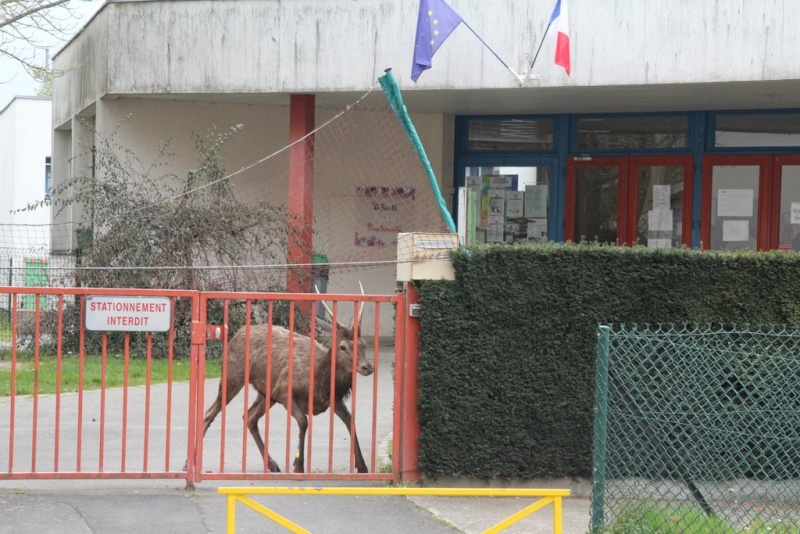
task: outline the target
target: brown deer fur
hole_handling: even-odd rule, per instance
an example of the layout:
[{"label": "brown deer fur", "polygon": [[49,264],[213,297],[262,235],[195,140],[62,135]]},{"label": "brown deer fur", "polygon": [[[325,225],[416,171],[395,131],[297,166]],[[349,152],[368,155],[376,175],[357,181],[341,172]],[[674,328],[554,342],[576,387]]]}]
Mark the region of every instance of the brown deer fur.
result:
[{"label": "brown deer fur", "polygon": [[[248,428],[263,458],[265,447],[258,429],[258,421],[267,411],[265,399],[269,393],[269,409],[277,402],[288,409],[289,391],[289,346],[290,332],[286,328],[272,325],[261,324],[250,326],[249,382],[258,391],[258,396],[248,410],[247,419]],[[328,409],[330,404],[331,368],[333,351],[314,340],[313,409],[309,409],[309,385],[312,340],[306,336],[294,332],[293,341],[293,362],[291,392],[291,413],[299,428],[299,445],[294,464],[294,472],[304,472],[304,447],[309,413],[317,415]],[[350,431],[352,422],[351,414],[345,402],[350,394],[353,377],[353,351],[355,335],[353,329],[339,324],[336,329],[336,352],[334,411]],[[239,329],[230,341],[228,349],[226,404],[231,401],[245,385],[245,375],[247,326]],[[205,413],[203,436],[222,409],[223,384],[220,380],[219,392],[215,401]],[[365,377],[373,373],[373,365],[365,358],[366,344],[360,337],[358,343],[356,370]],[[360,474],[368,471],[353,427],[352,434],[354,442],[355,466]],[[270,386],[267,392],[267,373],[266,360],[271,357],[272,364]],[[276,462],[268,454],[268,466],[270,471],[280,471]],[[271,335],[272,347],[268,357],[267,351],[268,335]]]}]

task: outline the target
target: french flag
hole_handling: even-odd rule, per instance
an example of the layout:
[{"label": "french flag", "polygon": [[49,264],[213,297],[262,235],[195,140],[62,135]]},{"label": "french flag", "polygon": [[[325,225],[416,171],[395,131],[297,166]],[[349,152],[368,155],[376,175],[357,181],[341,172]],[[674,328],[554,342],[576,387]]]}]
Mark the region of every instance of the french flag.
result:
[{"label": "french flag", "polygon": [[557,38],[556,43],[555,63],[563,67],[569,77],[570,74],[570,51],[569,28],[569,20],[566,0],[557,0],[550,19],[550,25],[556,23]]}]

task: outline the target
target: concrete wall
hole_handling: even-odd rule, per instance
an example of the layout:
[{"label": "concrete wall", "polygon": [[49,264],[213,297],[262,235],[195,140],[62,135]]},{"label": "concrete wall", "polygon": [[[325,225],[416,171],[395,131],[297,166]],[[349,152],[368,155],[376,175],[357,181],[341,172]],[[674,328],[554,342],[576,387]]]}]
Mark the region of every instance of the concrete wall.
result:
[{"label": "concrete wall", "polygon": [[[55,59],[55,66],[68,72],[57,84],[69,86],[68,92],[57,90],[56,125],[106,93],[163,94],[280,93],[360,91],[373,83],[390,66],[403,89],[475,89],[516,87],[516,83],[497,59],[462,25],[434,56],[434,67],[421,78],[418,86],[409,81],[417,16],[418,0],[241,0],[221,2],[213,0],[166,1],[110,3]],[[570,5],[573,75],[568,79],[561,69],[552,68],[553,40],[548,38],[535,68],[541,86],[626,86],[708,82],[800,79],[800,3],[777,0],[612,0],[591,2],[571,0]],[[512,68],[521,70],[524,56],[534,50],[545,29],[553,3],[524,0],[461,0],[452,3],[459,13]]]},{"label": "concrete wall", "polygon": [[[223,156],[227,174],[236,173],[230,180],[241,200],[265,200],[274,205],[287,205],[288,152],[283,150],[289,142],[288,107],[278,106],[196,102],[124,97],[100,100],[96,109],[97,145],[101,146],[104,139],[113,139],[113,144],[130,150],[139,159],[130,163],[146,168],[155,161],[162,147],[168,143],[167,153],[156,170],[157,176],[172,174],[183,177],[197,165],[193,134],[206,135],[214,126],[221,132],[239,124],[243,127],[225,146]],[[383,248],[356,247],[353,242],[354,221],[360,217],[355,185],[415,186],[421,191],[428,191],[427,180],[395,116],[389,110],[381,91],[369,97],[372,105],[384,108],[349,112],[348,116],[322,128],[315,136],[315,174],[314,197],[315,225],[314,248],[326,254],[331,262],[377,262],[394,259],[396,250],[394,242]],[[415,114],[412,118],[426,147],[436,176],[450,176],[452,172],[452,129],[449,118],[436,114]],[[391,264],[350,270],[335,269],[327,288],[328,293],[358,293],[359,280],[368,293],[388,294],[394,290],[395,266]],[[419,228],[436,228],[442,224],[431,194],[416,201],[417,211],[414,223]],[[395,157],[393,166],[379,166],[385,155],[376,150],[379,146],[406,153],[404,158]],[[329,122],[339,111],[319,109],[316,118],[318,127]],[[372,311],[366,311],[364,319],[364,330],[372,328]],[[381,324],[392,329],[391,317],[384,312]],[[348,320],[350,311],[342,308],[342,321]]]}]

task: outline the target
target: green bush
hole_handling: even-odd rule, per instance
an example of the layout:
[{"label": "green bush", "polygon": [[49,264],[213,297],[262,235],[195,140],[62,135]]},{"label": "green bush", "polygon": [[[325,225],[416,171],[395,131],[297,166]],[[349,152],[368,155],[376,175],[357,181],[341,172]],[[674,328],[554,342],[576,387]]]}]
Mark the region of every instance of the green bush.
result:
[{"label": "green bush", "polygon": [[529,478],[591,475],[591,458],[596,334],[598,323],[651,323],[800,324],[800,255],[779,252],[757,253],[712,252],[682,249],[653,249],[590,245],[478,245],[453,252],[456,280],[420,282],[421,323],[420,342],[420,467],[427,476]]}]

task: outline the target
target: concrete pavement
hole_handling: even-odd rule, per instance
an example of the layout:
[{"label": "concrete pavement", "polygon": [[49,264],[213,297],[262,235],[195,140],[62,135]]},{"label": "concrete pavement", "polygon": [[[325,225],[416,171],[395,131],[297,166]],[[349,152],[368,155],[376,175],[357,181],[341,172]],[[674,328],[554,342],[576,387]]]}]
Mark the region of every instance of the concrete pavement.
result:
[{"label": "concrete pavement", "polygon": [[[9,398],[0,399],[0,470],[8,472],[11,460],[14,472],[29,471],[35,459],[36,472],[51,471],[57,455],[61,472],[75,470],[78,412],[83,415],[81,469],[96,470],[102,448],[105,471],[125,470],[135,472],[141,470],[146,459],[148,470],[179,471],[185,460],[188,410],[188,387],[175,383],[169,393],[164,385],[153,386],[148,393],[143,387],[130,388],[126,397],[117,390],[85,392],[79,407],[77,394],[42,395],[35,402],[29,397],[16,397],[13,459],[9,460]],[[193,492],[185,490],[183,479],[109,480],[0,480],[0,533],[170,533],[226,533],[226,497],[217,493],[219,486],[325,486],[370,485],[366,483],[275,481],[201,481]],[[523,498],[354,496],[278,496],[254,498],[310,531],[324,534],[481,532],[533,502]],[[359,377],[357,395],[357,428],[365,457],[370,457],[373,391],[377,391],[375,449],[379,466],[392,432],[393,381],[390,350],[385,351],[375,381]],[[220,420],[215,421],[204,441],[203,472],[218,471],[221,464],[228,473],[240,471],[243,453],[247,455],[247,471],[258,470],[261,459],[250,438],[242,428],[243,399],[241,394],[228,407],[224,445],[220,432]],[[570,488],[573,496],[563,501],[564,534],[582,534],[588,531],[590,506],[588,481],[565,480],[526,482],[525,487]],[[237,532],[288,532],[284,528],[243,505],[237,505]],[[285,454],[286,411],[278,405],[271,411],[270,450],[283,469]],[[548,506],[504,531],[511,534],[552,532],[552,507]],[[314,465],[320,470],[328,457],[328,412],[315,418],[312,448]],[[333,444],[334,471],[346,470],[350,438],[336,419]],[[208,406],[216,395],[217,380],[207,381],[203,406]],[[37,413],[37,454],[31,454],[32,434],[31,416]],[[434,484],[444,487],[465,487],[464,480],[437,480]],[[164,417],[156,407],[165,406],[169,395],[172,405],[170,418]],[[60,447],[55,451],[56,410],[59,414]],[[99,443],[101,416],[106,440]],[[170,440],[169,455],[164,455],[164,440]],[[148,437],[144,437],[144,420],[149,420]],[[151,409],[146,415],[141,409],[147,402]],[[127,406],[126,422],[119,416]],[[141,446],[149,443],[146,457]],[[123,454],[122,442],[128,443]]]},{"label": "concrete pavement", "polygon": [[[3,481],[0,490],[0,534],[116,534],[120,533],[221,534],[226,532],[226,497],[217,493],[218,484],[205,482],[194,491],[186,491],[174,481]],[[326,534],[373,534],[454,533],[477,534],[528,505],[532,500],[519,498],[501,498],[346,496],[277,496],[254,499],[311,532]],[[589,531],[589,498],[571,497],[563,500],[563,533],[580,534]],[[236,509],[236,532],[285,533],[286,529],[239,503]],[[552,507],[548,506],[504,531],[510,534],[552,533]],[[340,486],[340,483],[316,483],[309,486]],[[269,485],[302,485],[269,482]]]}]

